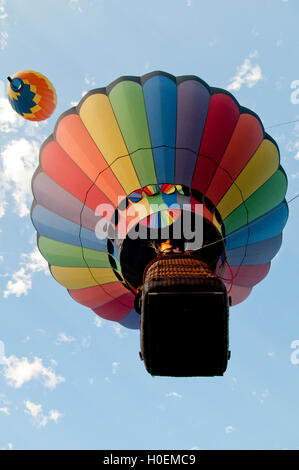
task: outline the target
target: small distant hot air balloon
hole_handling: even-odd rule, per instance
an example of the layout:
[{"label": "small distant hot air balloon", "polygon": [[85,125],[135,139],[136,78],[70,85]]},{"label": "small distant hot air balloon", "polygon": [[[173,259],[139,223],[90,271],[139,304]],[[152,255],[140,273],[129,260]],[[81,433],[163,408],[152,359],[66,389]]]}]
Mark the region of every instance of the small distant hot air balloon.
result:
[{"label": "small distant hot air balloon", "polygon": [[57,98],[55,89],[53,85],[46,76],[38,72],[30,70],[25,70],[16,73],[12,77],[8,77],[7,95],[12,108],[25,119],[33,121],[41,121],[50,117],[54,111],[57,103]]}]

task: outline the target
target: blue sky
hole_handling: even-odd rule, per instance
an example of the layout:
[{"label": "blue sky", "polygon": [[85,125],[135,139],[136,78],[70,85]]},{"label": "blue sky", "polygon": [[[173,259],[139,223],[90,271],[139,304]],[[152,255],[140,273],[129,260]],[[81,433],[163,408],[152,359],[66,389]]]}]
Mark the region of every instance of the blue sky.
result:
[{"label": "blue sky", "polygon": [[[255,288],[247,300],[230,310],[230,347],[232,355],[225,377],[181,379],[150,377],[139,358],[139,334],[107,321],[96,320],[94,313],[73,301],[66,292],[48,273],[48,267],[36,251],[35,232],[28,215],[32,199],[30,181],[37,164],[39,146],[52,131],[58,116],[80,99],[85,91],[108,84],[120,75],[140,75],[155,70],[163,70],[176,75],[195,74],[211,85],[229,89],[241,104],[254,110],[280,146],[281,160],[289,178],[288,199],[299,193],[299,125],[295,123],[269,128],[279,123],[299,119],[299,100],[292,94],[299,85],[298,36],[299,5],[297,0],[206,1],[196,0],[46,0],[42,1],[0,0],[0,339],[5,355],[0,366],[0,449],[299,449],[298,425],[299,357],[296,351],[299,334],[298,289],[299,264],[298,231],[298,199],[292,203],[281,250],[274,260],[268,277]],[[34,69],[47,75],[55,85],[58,96],[57,110],[50,119],[37,125],[23,120],[10,109],[4,94],[5,78],[21,69]]]}]

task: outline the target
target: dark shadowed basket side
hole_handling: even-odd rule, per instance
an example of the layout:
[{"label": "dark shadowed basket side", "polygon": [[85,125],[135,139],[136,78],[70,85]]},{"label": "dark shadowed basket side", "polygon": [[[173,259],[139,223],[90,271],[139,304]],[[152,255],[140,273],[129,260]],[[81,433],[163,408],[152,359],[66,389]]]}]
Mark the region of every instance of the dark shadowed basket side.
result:
[{"label": "dark shadowed basket side", "polygon": [[228,357],[228,301],[226,289],[223,283],[200,257],[187,254],[160,255],[148,264],[144,272],[143,283],[141,318],[141,353],[147,370],[151,375],[172,376],[207,376],[222,375],[226,369]]}]

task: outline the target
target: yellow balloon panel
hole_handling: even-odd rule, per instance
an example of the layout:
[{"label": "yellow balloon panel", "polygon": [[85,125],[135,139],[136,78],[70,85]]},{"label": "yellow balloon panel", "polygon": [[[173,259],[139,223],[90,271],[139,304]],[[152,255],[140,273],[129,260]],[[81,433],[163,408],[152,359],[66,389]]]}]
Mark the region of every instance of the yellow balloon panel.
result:
[{"label": "yellow balloon panel", "polygon": [[51,272],[56,281],[68,289],[81,289],[98,285],[100,285],[116,281],[116,277],[112,268],[72,268],[57,266],[50,266]]},{"label": "yellow balloon panel", "polygon": [[85,100],[80,108],[79,114],[86,128],[109,165],[113,165],[112,169],[117,178],[127,194],[129,194],[140,186],[134,167],[129,156],[128,150],[126,146],[113,112],[110,102],[107,96],[103,94],[92,94]]},{"label": "yellow balloon panel", "polygon": [[236,179],[217,206],[223,220],[224,219],[249,197],[273,175],[279,166],[279,156],[277,148],[271,141],[265,139],[261,144],[253,156]]}]

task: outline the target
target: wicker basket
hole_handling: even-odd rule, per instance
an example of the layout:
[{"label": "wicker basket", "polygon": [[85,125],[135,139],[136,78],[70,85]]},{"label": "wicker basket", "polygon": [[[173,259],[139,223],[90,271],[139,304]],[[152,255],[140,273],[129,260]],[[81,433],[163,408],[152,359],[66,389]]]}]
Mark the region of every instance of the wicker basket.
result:
[{"label": "wicker basket", "polygon": [[221,280],[212,272],[207,263],[200,258],[191,255],[183,254],[177,254],[173,255],[161,255],[159,256],[148,264],[144,272],[143,279],[144,291],[147,291],[148,288],[152,289],[154,285],[157,288],[166,288],[174,289],[179,286],[183,286],[185,288],[202,285],[205,286],[210,286],[214,284],[220,289],[225,290],[225,288]]},{"label": "wicker basket", "polygon": [[144,283],[142,295],[141,324],[141,352],[147,371],[153,375],[182,376],[207,376],[222,375],[227,367],[228,351],[228,301],[225,287],[221,280],[212,272],[207,263],[198,257],[186,254],[162,255],[151,261],[145,270],[143,279]]}]

